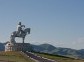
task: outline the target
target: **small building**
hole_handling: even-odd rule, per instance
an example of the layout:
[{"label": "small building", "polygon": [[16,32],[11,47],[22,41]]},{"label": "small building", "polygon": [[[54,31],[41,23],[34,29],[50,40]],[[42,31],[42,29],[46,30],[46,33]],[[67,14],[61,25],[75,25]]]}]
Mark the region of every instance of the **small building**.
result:
[{"label": "small building", "polygon": [[5,46],[5,51],[15,51],[15,47],[13,43],[9,42],[7,42]]}]

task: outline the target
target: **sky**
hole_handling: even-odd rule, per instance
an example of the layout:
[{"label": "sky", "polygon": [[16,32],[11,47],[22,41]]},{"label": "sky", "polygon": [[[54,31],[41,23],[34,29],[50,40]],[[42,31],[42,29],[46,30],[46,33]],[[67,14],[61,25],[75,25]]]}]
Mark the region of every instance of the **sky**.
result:
[{"label": "sky", "polygon": [[[84,0],[0,0],[0,42],[5,42],[9,41],[11,33],[14,31],[16,31],[17,24],[21,21],[24,26],[25,24],[26,28],[31,28],[31,34],[26,36],[25,42],[28,43],[35,44],[37,45],[47,43],[53,45],[57,47],[61,47],[77,49],[84,49]],[[22,42],[21,38],[16,38],[16,42]]]}]

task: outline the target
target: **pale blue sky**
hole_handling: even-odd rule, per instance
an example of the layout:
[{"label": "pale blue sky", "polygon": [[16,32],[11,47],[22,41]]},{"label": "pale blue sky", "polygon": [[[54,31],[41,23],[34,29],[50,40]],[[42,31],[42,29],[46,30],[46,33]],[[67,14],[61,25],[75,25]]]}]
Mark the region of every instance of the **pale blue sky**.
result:
[{"label": "pale blue sky", "polygon": [[[83,48],[84,50],[84,0],[0,0],[0,40],[1,42],[5,42],[8,41],[11,33],[12,32],[16,30],[16,28],[18,21],[21,21],[24,25],[25,23],[26,27],[30,27],[31,29],[31,34],[27,36],[25,42],[34,43],[32,44],[37,44],[48,43],[58,47],[65,47],[70,48],[81,49]],[[21,39],[16,39],[17,42],[21,42]]]}]

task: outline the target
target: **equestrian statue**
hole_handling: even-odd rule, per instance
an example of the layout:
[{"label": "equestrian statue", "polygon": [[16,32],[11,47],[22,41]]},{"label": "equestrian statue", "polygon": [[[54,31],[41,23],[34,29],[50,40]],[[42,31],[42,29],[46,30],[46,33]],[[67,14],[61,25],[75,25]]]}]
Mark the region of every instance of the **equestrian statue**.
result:
[{"label": "equestrian statue", "polygon": [[22,38],[24,44],[25,36],[28,34],[30,34],[30,28],[25,28],[25,25],[22,25],[22,23],[20,21],[17,26],[17,30],[13,32],[12,33],[10,37],[10,42],[15,43],[16,43],[15,38],[17,37]]}]

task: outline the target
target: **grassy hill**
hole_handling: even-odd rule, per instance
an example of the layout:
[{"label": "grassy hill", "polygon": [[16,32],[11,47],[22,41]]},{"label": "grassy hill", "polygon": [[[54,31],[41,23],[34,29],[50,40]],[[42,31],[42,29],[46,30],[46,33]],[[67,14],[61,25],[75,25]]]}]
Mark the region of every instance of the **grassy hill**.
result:
[{"label": "grassy hill", "polygon": [[43,57],[55,60],[58,62],[84,62],[84,60],[72,58],[63,56],[55,55],[44,53],[34,53],[36,54]]},{"label": "grassy hill", "polygon": [[[83,59],[84,59],[84,49],[79,50],[68,48],[56,47],[52,45],[48,44],[35,45],[31,44],[31,45],[33,49],[33,51],[40,52],[49,53],[50,54],[59,55],[73,57]],[[5,43],[0,43],[0,51],[4,51],[5,47],[4,48]],[[28,51],[30,49],[28,48],[24,50]]]},{"label": "grassy hill", "polygon": [[[0,61],[4,61],[13,62],[35,62],[29,58],[25,57],[21,52],[0,52]],[[49,54],[45,53],[34,53],[36,54],[43,57],[55,60],[59,62],[84,62],[84,60],[76,59],[62,56]]]},{"label": "grassy hill", "polygon": [[35,62],[29,58],[27,58],[19,52],[0,52],[0,61],[1,61],[14,62]]}]

